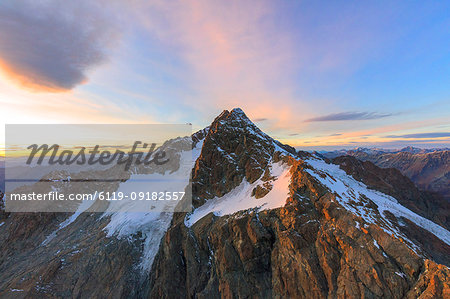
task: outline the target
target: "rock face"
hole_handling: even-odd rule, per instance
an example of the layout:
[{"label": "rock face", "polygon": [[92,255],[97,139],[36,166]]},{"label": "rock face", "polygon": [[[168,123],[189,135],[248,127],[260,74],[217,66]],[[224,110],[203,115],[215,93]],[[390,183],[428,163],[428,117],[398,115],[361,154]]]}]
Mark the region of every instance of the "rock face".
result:
[{"label": "rock face", "polygon": [[139,262],[140,254],[138,249],[139,239],[136,238],[129,242],[124,240],[108,239],[102,230],[106,223],[106,219],[102,221],[93,215],[87,213],[78,217],[77,221],[54,236],[54,239],[45,244],[46,238],[51,235],[55,227],[64,220],[64,214],[58,213],[57,215],[35,214],[12,215],[1,229],[3,229],[0,238],[0,298],[18,298],[25,297],[30,298],[93,297],[135,296],[136,292],[132,285],[139,284],[139,273],[133,266]]},{"label": "rock face", "polygon": [[448,230],[450,229],[450,202],[431,192],[423,191],[419,190],[410,179],[405,176],[398,170],[394,168],[381,168],[368,161],[360,161],[351,156],[342,156],[333,159],[332,162],[339,165],[348,174],[372,188],[394,197],[404,206],[414,212],[432,220],[437,223],[443,226]]},{"label": "rock face", "polygon": [[[448,227],[448,214],[439,211],[432,201],[396,170],[385,170],[352,158],[339,158],[330,164],[307,152],[299,152],[274,140],[257,128],[239,108],[218,115],[209,127],[192,135],[196,161],[192,171],[193,212],[189,213],[162,214],[150,221],[147,214],[140,219],[144,224],[124,236],[107,232],[111,224],[124,225],[133,219],[95,213],[83,213],[77,216],[62,213],[46,214],[11,214],[0,220],[0,297],[39,298],[45,297],[184,298],[248,297],[257,298],[445,298],[450,296],[450,233],[442,227]],[[139,266],[143,264],[150,265],[147,271]],[[423,217],[434,220],[439,226]]]},{"label": "rock face", "polygon": [[[381,226],[371,222],[347,210],[338,203],[335,195],[308,172],[311,167],[305,160],[309,158],[307,153],[296,154],[271,145],[273,141],[257,131],[245,129],[249,122],[240,111],[226,111],[213,123],[204,143],[193,177],[193,183],[200,198],[220,196],[239,185],[243,178],[251,183],[268,171],[269,161],[281,161],[290,166],[291,180],[286,206],[277,209],[263,210],[253,209],[219,217],[211,213],[199,220],[191,226],[186,226],[186,214],[175,214],[171,225],[161,242],[160,248],[149,276],[148,296],[152,298],[167,297],[250,297],[347,298],[365,297],[414,298],[420,295],[427,296],[443,297],[449,294],[449,269],[421,256],[431,256],[422,249],[415,249],[410,242],[387,233]],[[403,196],[402,200],[425,214],[426,202],[414,202],[423,200],[415,187],[408,185],[402,189],[414,188],[411,192],[415,197]],[[398,196],[394,186],[372,183],[385,191]],[[215,183],[207,171],[199,171],[205,165],[207,169],[216,168],[218,172]],[[374,209],[376,205],[368,199],[367,209]],[[439,240],[441,246],[448,252],[449,245]],[[448,255],[439,257],[449,266]],[[398,173],[400,182],[411,182]],[[357,179],[368,181],[367,177],[357,175]],[[396,216],[392,216],[392,222],[401,221]],[[198,200],[194,207],[198,208],[203,201]],[[215,184],[223,183],[220,188],[212,188]],[[373,180],[378,183],[379,175]]]},{"label": "rock face", "polygon": [[[449,230],[450,228],[450,204],[447,200],[443,199],[437,194],[425,191],[421,191],[406,177],[401,174],[397,169],[391,168],[380,168],[368,161],[362,162],[351,156],[342,156],[332,160],[332,162],[338,165],[348,174],[362,182],[369,187],[377,190],[394,197],[404,206],[410,210],[433,221]],[[402,218],[403,224],[400,228],[410,239],[414,240],[423,245],[423,249],[436,261],[449,265],[450,247],[431,234],[427,231],[422,229],[407,219]]]}]

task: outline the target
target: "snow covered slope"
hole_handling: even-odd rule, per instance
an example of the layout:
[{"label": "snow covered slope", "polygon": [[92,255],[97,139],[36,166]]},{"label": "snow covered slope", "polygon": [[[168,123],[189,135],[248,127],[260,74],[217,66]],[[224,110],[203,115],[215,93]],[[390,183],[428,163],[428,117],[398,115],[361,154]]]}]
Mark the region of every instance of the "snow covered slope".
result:
[{"label": "snow covered slope", "polygon": [[258,210],[262,210],[278,208],[284,206],[286,200],[289,195],[289,191],[290,175],[289,171],[290,167],[282,162],[270,164],[271,174],[274,178],[272,183],[271,181],[272,189],[263,197],[258,199],[251,195],[256,186],[266,183],[260,179],[251,184],[244,179],[241,184],[230,192],[221,197],[216,197],[207,201],[206,203],[187,216],[185,222],[186,226],[190,227],[191,226],[200,219],[212,212],[214,215],[219,216],[229,215],[239,211],[257,208]]},{"label": "snow covered slope", "polygon": [[[372,189],[368,189],[367,186],[348,175],[337,165],[327,163],[323,160],[317,157],[313,157],[305,161],[314,169],[307,169],[306,171],[313,176],[324,185],[332,192],[336,194],[336,198],[345,208],[362,217],[369,223],[375,223],[379,225],[390,233],[400,236],[401,234],[390,222],[385,216],[385,210],[391,213],[398,217],[404,217],[410,220],[419,226],[432,233],[447,244],[450,245],[450,232],[444,228],[425,218],[420,216],[401,205],[395,198]],[[364,199],[365,196],[377,205],[379,213],[374,213],[374,211],[366,208],[363,205],[353,204]],[[378,215],[384,217],[380,219]],[[406,236],[402,235],[403,239]]]}]

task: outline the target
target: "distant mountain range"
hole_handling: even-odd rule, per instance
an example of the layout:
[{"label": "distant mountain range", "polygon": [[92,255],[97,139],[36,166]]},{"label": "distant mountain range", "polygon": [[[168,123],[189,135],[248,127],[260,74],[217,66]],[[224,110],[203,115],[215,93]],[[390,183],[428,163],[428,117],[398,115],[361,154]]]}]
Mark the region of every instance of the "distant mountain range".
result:
[{"label": "distant mountain range", "polygon": [[334,158],[339,156],[359,154],[363,153],[376,155],[383,154],[393,154],[405,152],[413,154],[424,154],[436,152],[449,151],[450,148],[431,148],[427,149],[408,146],[403,148],[399,149],[392,149],[374,148],[358,147],[351,149],[345,149],[330,151],[317,151],[317,153],[321,154],[328,158]]},{"label": "distant mountain range", "polygon": [[395,168],[401,171],[404,175],[408,177],[421,189],[438,193],[450,200],[450,148],[434,149],[423,149],[412,147],[406,147],[399,150],[372,149],[366,148],[359,148],[348,150],[341,150],[325,152],[319,152],[321,156],[331,159],[341,156],[352,156],[362,161],[369,161],[382,168]]}]

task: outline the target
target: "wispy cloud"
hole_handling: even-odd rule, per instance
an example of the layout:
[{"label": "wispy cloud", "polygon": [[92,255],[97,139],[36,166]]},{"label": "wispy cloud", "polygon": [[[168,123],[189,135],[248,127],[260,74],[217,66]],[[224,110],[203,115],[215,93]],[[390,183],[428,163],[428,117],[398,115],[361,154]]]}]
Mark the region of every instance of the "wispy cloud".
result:
[{"label": "wispy cloud", "polygon": [[386,138],[403,138],[407,139],[412,138],[435,138],[450,137],[450,132],[430,132],[428,133],[417,133],[413,134],[397,135],[390,135],[384,137]]},{"label": "wispy cloud", "polygon": [[365,120],[378,119],[391,116],[393,114],[383,114],[372,112],[343,112],[339,113],[335,113],[316,117],[305,120],[305,122],[315,122],[334,121],[357,120]]},{"label": "wispy cloud", "polygon": [[64,2],[54,1],[7,1],[0,6],[0,69],[22,86],[35,91],[64,91],[69,90],[82,83],[87,81],[87,71],[105,61],[107,56],[107,49],[114,41],[118,31],[112,22],[113,16],[108,14],[108,10],[100,3],[95,3],[91,1]]},{"label": "wispy cloud", "polygon": [[263,122],[269,120],[266,118],[258,118],[254,119],[254,122]]},{"label": "wispy cloud", "polygon": [[273,127],[287,126],[286,122],[294,120],[292,110],[303,108],[304,104],[294,97],[294,81],[296,68],[300,63],[300,59],[294,59],[298,53],[294,48],[291,31],[285,30],[287,25],[280,22],[278,14],[283,6],[277,6],[273,1],[221,1],[217,0],[201,1],[156,1],[149,5],[146,1],[138,8],[140,19],[144,25],[151,40],[156,38],[160,46],[183,62],[177,72],[183,83],[189,87],[190,94],[185,94],[197,109],[203,111],[205,118],[210,118],[220,110],[241,107],[253,119],[271,118],[263,125]]}]

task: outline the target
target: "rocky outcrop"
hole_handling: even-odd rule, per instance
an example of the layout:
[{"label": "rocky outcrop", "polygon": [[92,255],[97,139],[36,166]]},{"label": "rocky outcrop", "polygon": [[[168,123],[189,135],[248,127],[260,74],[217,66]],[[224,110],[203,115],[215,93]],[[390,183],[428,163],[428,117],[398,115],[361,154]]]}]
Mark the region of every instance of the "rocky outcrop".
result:
[{"label": "rocky outcrop", "polygon": [[415,287],[406,294],[406,298],[450,298],[450,288],[449,277],[450,275],[449,268],[441,265],[438,265],[426,259],[425,264],[425,270],[419,278],[415,285]]}]

